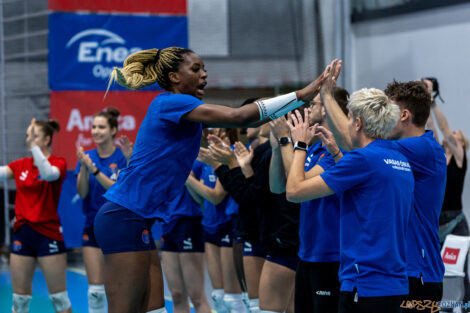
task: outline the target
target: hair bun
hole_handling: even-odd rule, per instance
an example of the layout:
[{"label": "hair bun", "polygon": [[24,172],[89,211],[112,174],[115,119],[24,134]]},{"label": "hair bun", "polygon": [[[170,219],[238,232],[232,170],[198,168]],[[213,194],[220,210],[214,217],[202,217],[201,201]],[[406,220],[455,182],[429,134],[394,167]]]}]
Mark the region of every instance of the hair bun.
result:
[{"label": "hair bun", "polygon": [[47,123],[55,132],[59,132],[60,130],[60,125],[58,121],[54,119],[50,119]]},{"label": "hair bun", "polygon": [[109,107],[105,109],[105,112],[110,115],[114,117],[114,118],[118,118],[120,114],[120,111],[117,109],[113,107]]}]

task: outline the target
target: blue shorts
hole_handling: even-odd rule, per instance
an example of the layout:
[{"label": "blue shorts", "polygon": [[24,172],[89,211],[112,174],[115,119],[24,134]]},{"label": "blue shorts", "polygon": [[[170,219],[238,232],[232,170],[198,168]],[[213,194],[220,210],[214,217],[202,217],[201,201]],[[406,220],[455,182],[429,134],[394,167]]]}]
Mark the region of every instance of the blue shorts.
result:
[{"label": "blue shorts", "polygon": [[233,233],[233,223],[230,221],[220,227],[215,233],[210,233],[206,231],[208,230],[204,230],[204,238],[205,242],[213,244],[219,247],[232,247]]},{"label": "blue shorts", "polygon": [[171,230],[162,237],[163,238],[161,251],[172,252],[204,252],[203,228],[201,224],[202,216],[190,217],[183,216],[174,222],[174,225]]},{"label": "blue shorts", "polygon": [[276,257],[268,255],[266,256],[266,260],[272,262],[290,269],[294,271],[296,271],[298,263],[299,263],[299,259],[297,256],[293,257]]},{"label": "blue shorts", "polygon": [[93,225],[84,228],[82,236],[82,247],[94,247],[99,248],[99,246],[96,240],[94,233],[94,229]]},{"label": "blue shorts", "polygon": [[94,231],[97,243],[102,250],[104,254],[152,250],[156,249],[156,247],[150,230],[154,220],[148,220],[138,215],[130,210],[108,200],[100,209],[95,218],[94,227]]},{"label": "blue shorts", "polygon": [[32,229],[28,224],[22,226],[13,234],[12,239],[11,253],[14,254],[32,257],[40,257],[47,256],[64,253],[66,252],[66,249],[64,241],[56,240],[52,239],[41,234]]},{"label": "blue shorts", "polygon": [[246,240],[243,244],[243,256],[251,256],[265,258],[266,256],[262,245],[258,243],[252,244],[251,242],[247,241]]}]

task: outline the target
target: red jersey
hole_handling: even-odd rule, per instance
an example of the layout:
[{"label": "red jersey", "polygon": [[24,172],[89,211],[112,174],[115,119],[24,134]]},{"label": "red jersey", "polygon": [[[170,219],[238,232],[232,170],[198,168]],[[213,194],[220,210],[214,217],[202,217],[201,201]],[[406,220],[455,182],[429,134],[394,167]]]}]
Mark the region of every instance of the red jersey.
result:
[{"label": "red jersey", "polygon": [[63,240],[61,225],[57,211],[62,185],[66,175],[66,162],[64,158],[59,158],[51,155],[48,159],[51,165],[57,167],[60,172],[60,178],[55,181],[49,182],[41,179],[38,168],[33,163],[33,157],[21,159],[11,162],[8,166],[13,172],[17,188],[15,203],[15,210],[16,220],[14,226],[14,233],[18,228],[27,223],[31,228],[47,237],[56,240]]}]

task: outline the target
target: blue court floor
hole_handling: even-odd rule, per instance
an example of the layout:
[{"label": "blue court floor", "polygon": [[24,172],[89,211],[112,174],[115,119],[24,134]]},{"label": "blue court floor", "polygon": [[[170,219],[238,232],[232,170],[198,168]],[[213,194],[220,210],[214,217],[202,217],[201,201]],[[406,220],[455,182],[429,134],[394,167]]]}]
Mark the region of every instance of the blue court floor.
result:
[{"label": "blue court floor", "polygon": [[[79,268],[69,268],[67,271],[67,288],[72,305],[72,313],[88,313],[87,298],[87,291],[88,285],[84,270]],[[43,275],[39,269],[35,273],[33,283],[33,295],[30,308],[30,313],[55,313],[48,296],[48,289]],[[0,266],[0,313],[7,313],[11,312],[12,302],[12,290],[10,274],[7,265],[4,264]],[[168,313],[172,313],[172,301],[167,287],[165,286],[165,303]],[[206,295],[210,295],[210,292],[206,286]],[[194,312],[193,307],[190,312]]]}]

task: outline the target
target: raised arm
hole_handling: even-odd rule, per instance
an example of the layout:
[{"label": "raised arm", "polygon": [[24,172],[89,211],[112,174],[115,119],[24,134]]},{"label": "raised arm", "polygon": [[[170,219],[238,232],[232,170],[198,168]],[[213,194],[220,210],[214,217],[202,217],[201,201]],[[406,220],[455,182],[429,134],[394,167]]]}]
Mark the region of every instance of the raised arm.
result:
[{"label": "raised arm", "polygon": [[437,124],[445,139],[451,152],[456,160],[457,165],[462,167],[463,162],[464,150],[462,146],[458,142],[454,135],[450,129],[447,119],[442,111],[437,104],[432,105],[432,110],[436,119]]},{"label": "raised arm", "polygon": [[324,83],[321,88],[320,93],[321,99],[325,109],[328,125],[340,147],[344,150],[348,151],[352,149],[352,143],[351,143],[347,127],[348,119],[337,103],[333,96],[333,88],[336,84],[336,80],[339,74],[342,65],[341,61],[336,64],[334,64]]},{"label": "raised arm", "polygon": [[320,91],[321,86],[327,75],[327,68],[315,80],[303,88],[294,92],[266,100],[260,100],[243,106],[239,108],[234,108],[225,106],[210,104],[203,104],[197,107],[193,110],[183,117],[194,122],[201,122],[207,125],[218,127],[255,127],[278,118],[300,106],[302,103],[297,101],[309,101],[315,97]]},{"label": "raised arm", "polygon": [[34,161],[38,169],[42,179],[48,181],[54,181],[60,178],[60,170],[56,166],[52,166],[51,164],[45,156],[43,152],[40,147],[36,145],[35,140],[37,136],[34,130],[34,127],[36,120],[33,118],[30,125],[27,130],[27,137],[26,142],[33,156]]},{"label": "raised arm", "polygon": [[[430,113],[426,124],[427,129],[433,131],[433,135],[436,141],[440,144],[441,144],[437,130],[433,120],[432,113]],[[432,106],[434,106],[436,104],[433,102]]]}]

